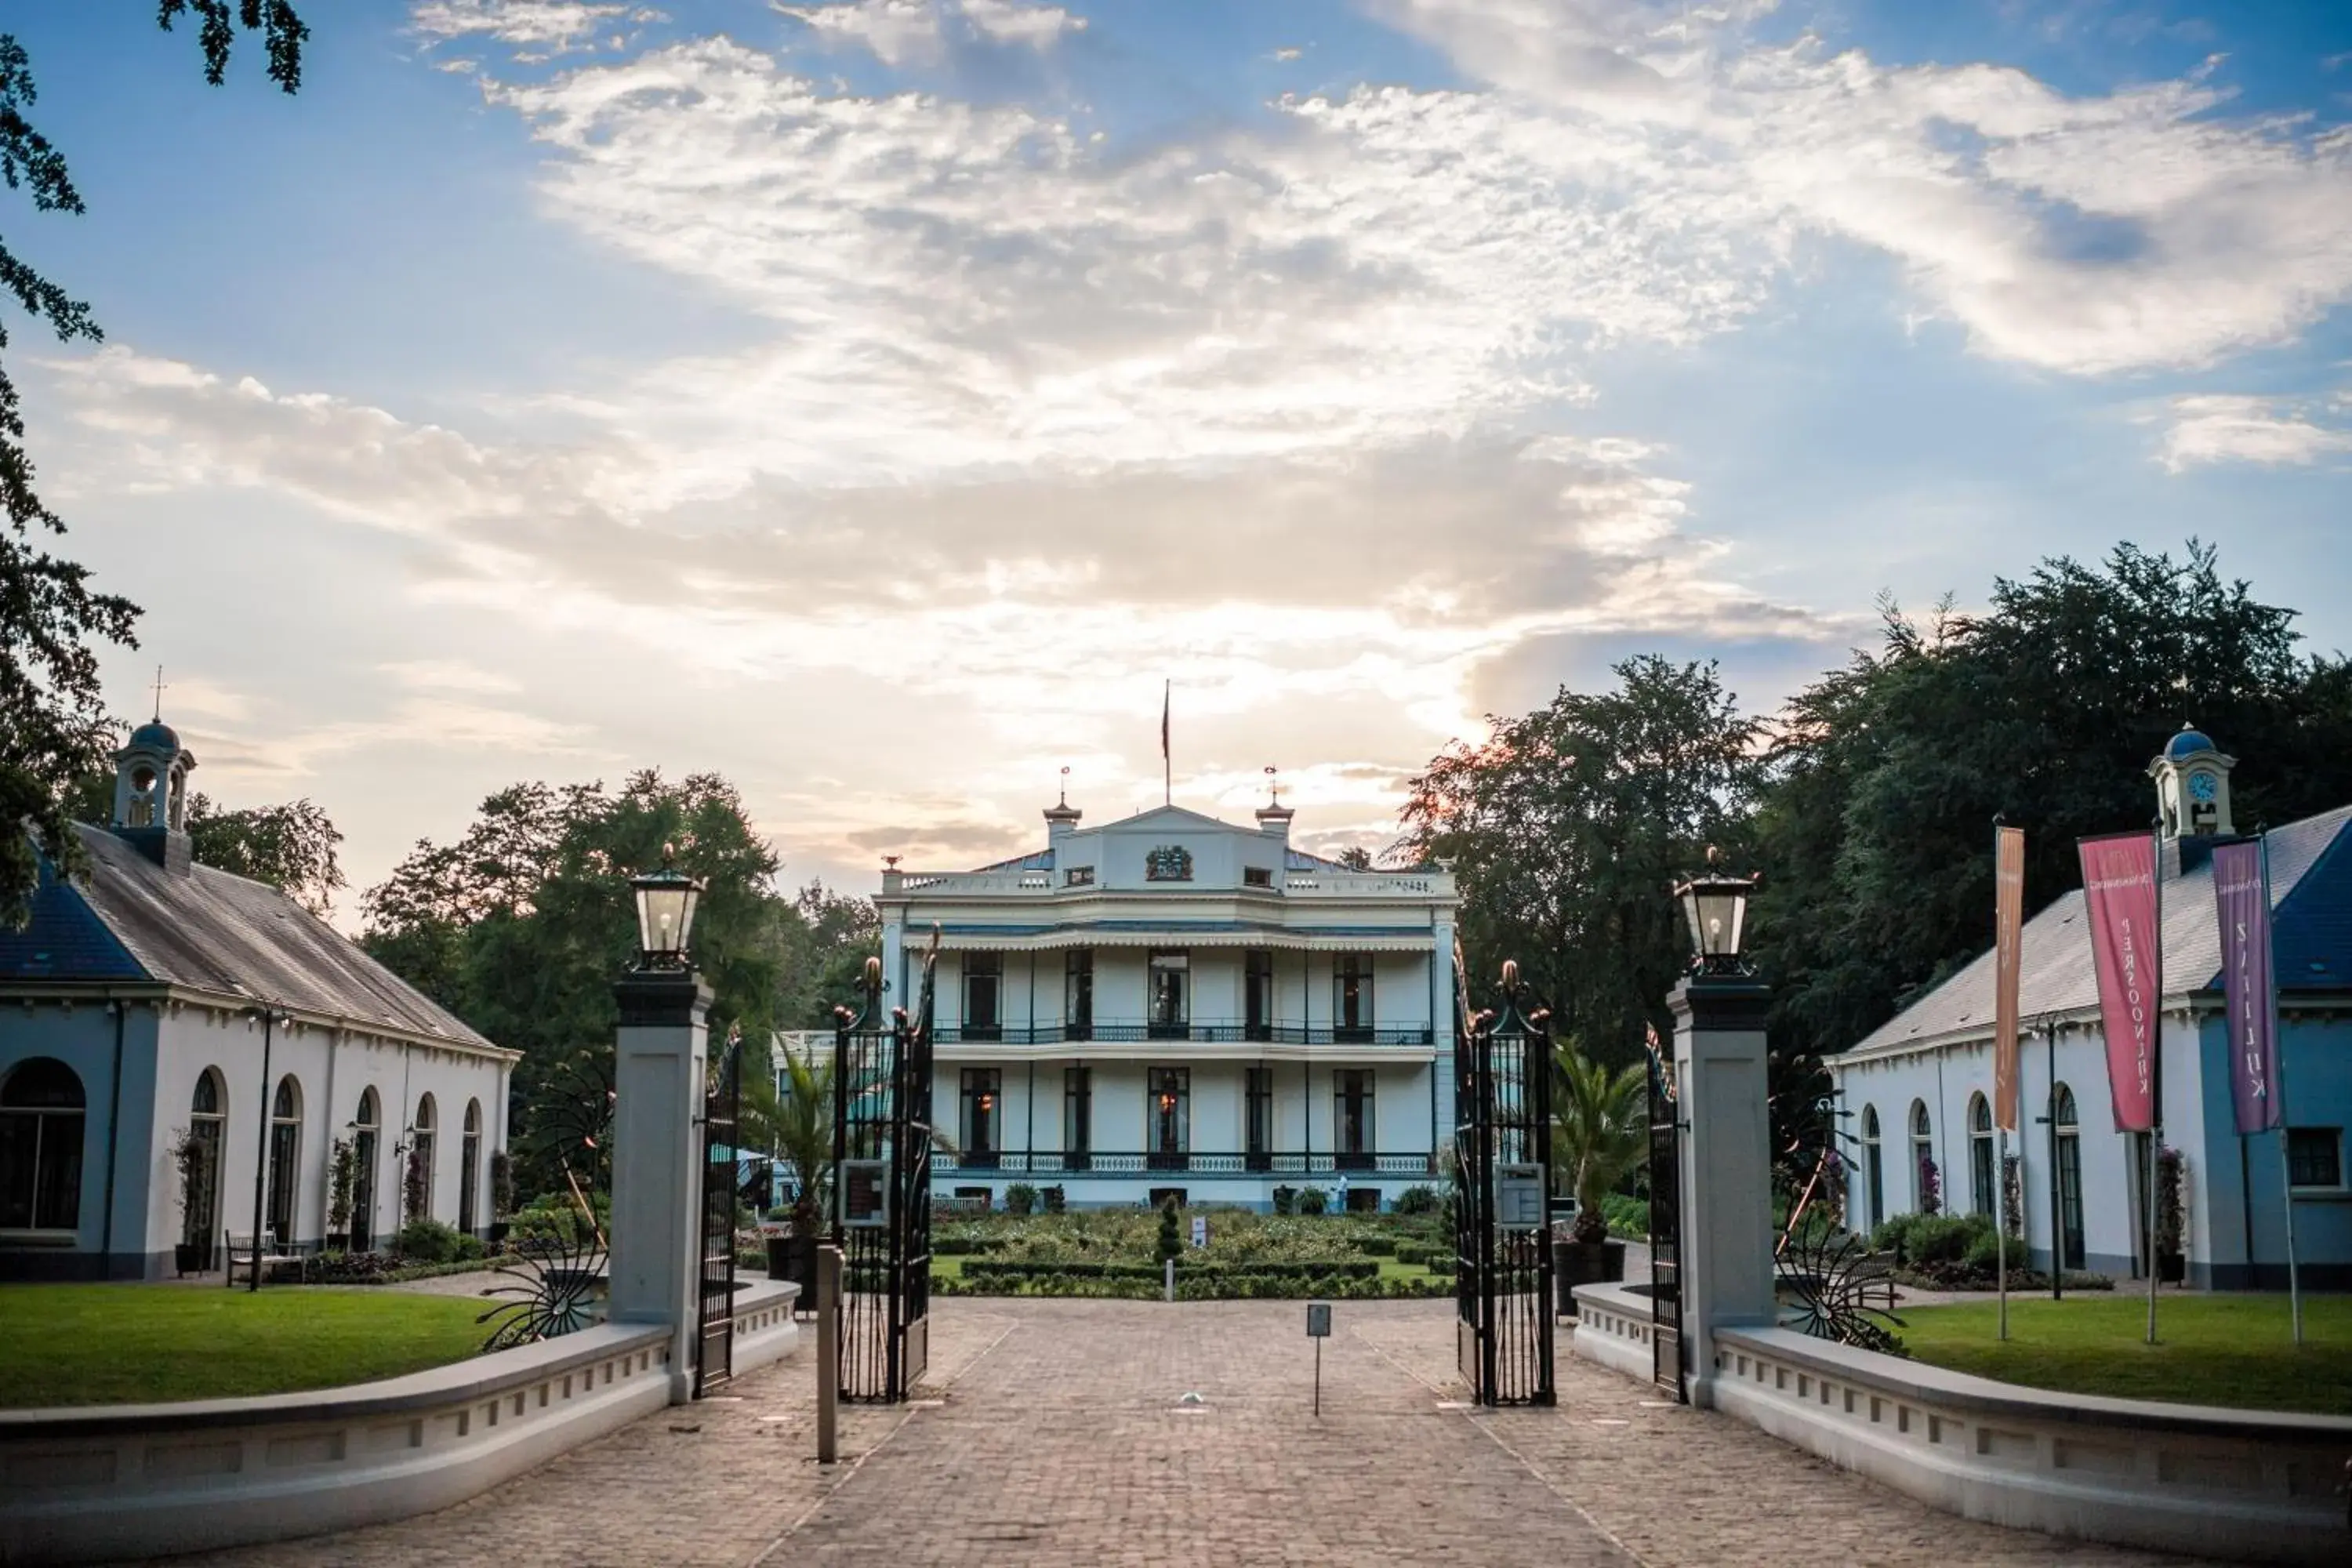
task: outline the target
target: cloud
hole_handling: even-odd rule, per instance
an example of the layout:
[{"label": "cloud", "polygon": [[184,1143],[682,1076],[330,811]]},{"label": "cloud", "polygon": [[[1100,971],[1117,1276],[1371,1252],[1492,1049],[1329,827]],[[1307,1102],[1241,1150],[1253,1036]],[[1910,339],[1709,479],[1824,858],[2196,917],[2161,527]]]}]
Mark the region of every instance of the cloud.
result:
[{"label": "cloud", "polygon": [[[2325,417],[2310,405],[2284,399],[2231,395],[2200,395],[2173,397],[2162,416],[2168,421],[2157,457],[2166,468],[2176,475],[2196,467],[2227,463],[2242,463],[2264,466],[2311,466],[2334,454],[2352,451],[2352,425],[2320,422]],[[2343,394],[2334,400],[2339,411],[2348,407]]]},{"label": "cloud", "polygon": [[1022,3],[1018,0],[835,0],[828,4],[796,5],[772,0],[774,10],[804,23],[827,43],[862,46],[887,66],[933,62],[943,57],[951,42],[969,39],[994,45],[1023,46],[1042,51],[1055,45],[1064,34],[1085,30],[1087,21],[1058,6]]},{"label": "cloud", "polygon": [[[521,60],[532,62],[594,47],[598,31],[623,20],[642,24],[665,19],[662,13],[640,5],[578,0],[420,0],[411,10],[410,29],[430,45],[459,37],[478,37],[509,46]],[[470,68],[470,62],[452,62],[441,68]]]},{"label": "cloud", "polygon": [[2288,341],[2352,294],[2352,130],[2281,117],[2222,118],[2229,96],[2204,68],[2187,79],[2078,97],[2059,92],[2020,70],[1987,65],[1887,68],[1858,50],[1831,53],[1811,36],[1785,45],[1755,44],[1744,29],[1769,5],[1732,2],[1710,8],[1576,0],[1379,0],[1374,11],[1436,46],[1512,102],[1528,135],[1608,139],[1633,189],[1719,192],[1723,231],[1826,236],[1892,256],[1930,316],[1958,322],[1979,353],[2074,375],[2209,363],[2247,348]]},{"label": "cloud", "polygon": [[482,669],[460,660],[429,659],[385,663],[377,668],[403,688],[413,690],[489,694],[507,694],[521,690],[520,683],[509,677]]}]

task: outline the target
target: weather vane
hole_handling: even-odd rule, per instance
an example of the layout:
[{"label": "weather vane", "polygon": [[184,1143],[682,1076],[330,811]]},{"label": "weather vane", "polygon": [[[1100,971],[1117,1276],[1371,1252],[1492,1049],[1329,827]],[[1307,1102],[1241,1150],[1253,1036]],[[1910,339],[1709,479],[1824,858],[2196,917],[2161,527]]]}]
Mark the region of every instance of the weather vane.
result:
[{"label": "weather vane", "polygon": [[1072,769],[1066,764],[1060,767],[1061,781],[1059,805],[1066,807],[1066,797],[1067,781]]},{"label": "weather vane", "polygon": [[1276,766],[1269,765],[1263,770],[1268,779],[1269,786],[1269,800],[1271,805],[1279,805],[1279,784]]}]

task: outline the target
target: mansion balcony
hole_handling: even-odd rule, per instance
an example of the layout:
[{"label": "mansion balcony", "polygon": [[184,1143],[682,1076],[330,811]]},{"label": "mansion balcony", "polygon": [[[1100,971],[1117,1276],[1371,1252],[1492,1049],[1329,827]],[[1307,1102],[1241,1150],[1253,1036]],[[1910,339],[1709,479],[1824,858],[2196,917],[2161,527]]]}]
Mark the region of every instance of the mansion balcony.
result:
[{"label": "mansion balcony", "polygon": [[1436,1158],[1429,1152],[1237,1152],[1183,1151],[1113,1152],[1001,1151],[950,1152],[941,1149],[931,1155],[933,1180],[965,1173],[996,1176],[1083,1176],[1175,1175],[1209,1179],[1363,1175],[1394,1178],[1428,1178],[1436,1173]]},{"label": "mansion balcony", "polygon": [[1074,1044],[1134,1044],[1162,1041],[1220,1044],[1260,1043],[1296,1046],[1364,1045],[1381,1047],[1432,1047],[1434,1033],[1427,1026],[1385,1028],[1365,1026],[1187,1021],[1158,1022],[1053,1023],[993,1025],[942,1024],[935,1026],[933,1038],[936,1045],[1003,1044],[1012,1046]]}]

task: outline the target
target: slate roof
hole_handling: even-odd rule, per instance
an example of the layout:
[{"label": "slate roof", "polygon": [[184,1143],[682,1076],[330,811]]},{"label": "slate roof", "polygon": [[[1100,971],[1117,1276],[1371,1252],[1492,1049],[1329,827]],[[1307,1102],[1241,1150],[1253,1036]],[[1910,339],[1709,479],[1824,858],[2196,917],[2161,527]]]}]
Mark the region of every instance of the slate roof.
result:
[{"label": "slate roof", "polygon": [[[2281,996],[2352,988],[2352,805],[2275,829],[2269,834],[2276,976]],[[2021,932],[2021,1017],[2095,1009],[2099,1000],[2083,892],[2075,889],[2030,919]],[[2179,844],[2166,846],[2162,930],[2165,994],[2168,999],[2219,990],[2221,978],[2218,927],[2210,859],[2191,854],[2191,868],[2182,873]],[[1843,1054],[1855,1058],[1990,1035],[1993,1015],[1994,954],[1990,949]]]},{"label": "slate roof", "polygon": [[46,859],[29,924],[21,931],[0,930],[0,988],[14,981],[161,983],[229,997],[240,996],[460,1045],[488,1047],[489,1041],[370,957],[351,941],[272,887],[202,865],[174,876],[106,829],[79,826],[90,868],[86,883],[58,883]]}]

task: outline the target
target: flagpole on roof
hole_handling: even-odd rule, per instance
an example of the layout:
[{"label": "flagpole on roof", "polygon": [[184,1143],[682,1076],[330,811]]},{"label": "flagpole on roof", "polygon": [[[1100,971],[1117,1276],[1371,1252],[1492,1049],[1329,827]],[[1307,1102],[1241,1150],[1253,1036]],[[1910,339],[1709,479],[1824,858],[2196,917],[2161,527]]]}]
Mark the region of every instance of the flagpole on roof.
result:
[{"label": "flagpole on roof", "polygon": [[1172,763],[1171,747],[1171,702],[1172,692],[1172,680],[1163,680],[1162,750],[1163,753],[1163,805],[1172,805]]}]

